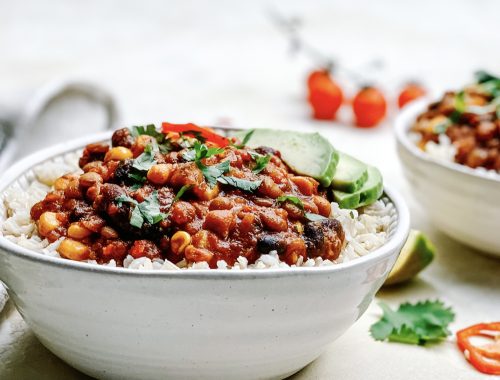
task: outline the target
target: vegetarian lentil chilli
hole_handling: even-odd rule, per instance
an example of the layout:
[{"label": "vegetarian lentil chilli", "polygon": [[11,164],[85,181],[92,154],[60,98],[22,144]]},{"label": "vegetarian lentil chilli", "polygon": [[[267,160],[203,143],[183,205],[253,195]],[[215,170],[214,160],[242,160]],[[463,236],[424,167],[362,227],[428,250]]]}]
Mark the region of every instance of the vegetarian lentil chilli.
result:
[{"label": "vegetarian lentil chilli", "polygon": [[[413,126],[412,131],[417,133],[421,136],[418,144],[421,149],[449,159],[472,168],[484,168],[488,170],[493,170],[500,173],[500,79],[484,72],[477,72],[477,82],[458,92],[446,92],[441,100],[430,105],[427,111],[421,114]],[[442,152],[438,147],[452,148]],[[450,152],[449,156],[446,152]]]},{"label": "vegetarian lentil chilli", "polygon": [[335,260],[343,248],[345,237],[341,222],[331,218],[331,206],[325,191],[315,179],[294,173],[282,160],[278,151],[267,147],[252,149],[245,146],[245,140],[227,139],[208,129],[198,127],[192,124],[180,125],[164,123],[160,133],[153,125],[117,130],[112,136],[111,145],[100,143],[87,145],[78,161],[83,174],[67,174],[56,180],[52,191],[31,208],[31,217],[36,221],[39,234],[50,242],[63,239],[57,250],[62,257],[73,260],[95,260],[101,264],[114,260],[119,267],[128,255],[136,259],[141,257],[166,259],[174,263],[193,263],[206,262],[213,269],[221,259],[232,266],[241,255],[252,264],[262,255],[275,251],[281,260],[292,266],[301,259],[321,257],[326,260]]}]

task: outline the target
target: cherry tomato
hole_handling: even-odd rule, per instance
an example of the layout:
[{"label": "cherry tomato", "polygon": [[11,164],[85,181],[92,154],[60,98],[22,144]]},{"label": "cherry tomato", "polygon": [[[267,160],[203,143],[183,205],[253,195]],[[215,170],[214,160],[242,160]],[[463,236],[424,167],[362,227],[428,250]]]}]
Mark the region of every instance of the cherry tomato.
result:
[{"label": "cherry tomato", "polygon": [[387,108],[386,101],[382,93],[377,89],[373,87],[363,87],[356,95],[353,100],[353,111],[355,115],[357,127],[368,128],[376,126],[385,117]]},{"label": "cherry tomato", "polygon": [[416,99],[425,95],[426,93],[425,89],[417,83],[408,83],[402,90],[399,95],[398,100],[398,104],[399,108],[403,108],[406,104]]},{"label": "cherry tomato", "polygon": [[316,119],[329,120],[334,119],[337,111],[340,107],[343,101],[343,94],[341,88],[334,82],[326,71],[316,71],[310,74],[308,79],[309,95],[308,100],[311,106],[313,113],[313,117]]},{"label": "cherry tomato", "polygon": [[315,84],[324,80],[332,80],[328,71],[324,69],[320,69],[322,70],[315,70],[310,73],[307,79],[307,83],[308,89],[311,89]]}]

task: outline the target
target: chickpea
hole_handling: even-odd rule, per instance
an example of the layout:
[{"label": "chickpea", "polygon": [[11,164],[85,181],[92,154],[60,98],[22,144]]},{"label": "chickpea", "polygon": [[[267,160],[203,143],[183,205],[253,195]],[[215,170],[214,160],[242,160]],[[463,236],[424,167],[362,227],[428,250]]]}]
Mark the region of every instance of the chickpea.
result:
[{"label": "chickpea", "polygon": [[329,217],[331,212],[331,203],[326,199],[320,196],[316,195],[313,197],[313,201],[316,206],[317,206],[319,214],[326,217]]},{"label": "chickpea", "polygon": [[307,196],[309,196],[316,192],[317,190],[318,183],[312,179],[306,177],[300,176],[295,176],[291,178],[291,180],[298,188],[301,193]]},{"label": "chickpea", "polygon": [[283,195],[283,192],[279,187],[270,177],[266,176],[264,176],[263,180],[260,186],[259,187],[258,192],[263,195],[272,198],[278,198],[278,197]]},{"label": "chickpea", "polygon": [[118,161],[122,161],[128,159],[133,158],[133,155],[131,150],[127,148],[123,147],[115,147],[111,149],[106,153],[104,160],[106,162],[113,160]]},{"label": "chickpea", "polygon": [[162,185],[166,184],[169,178],[172,171],[173,166],[170,164],[158,164],[152,166],[149,170],[147,174],[147,179],[151,182],[158,185]]},{"label": "chickpea", "polygon": [[197,248],[192,245],[188,245],[185,249],[185,255],[186,259],[190,262],[201,262],[203,261],[208,262],[212,259],[213,255],[213,253],[206,249],[202,248]]},{"label": "chickpea", "polygon": [[101,236],[107,239],[115,239],[119,237],[119,236],[116,230],[109,226],[103,226],[101,230]]},{"label": "chickpea", "polygon": [[230,198],[224,197],[217,197],[211,201],[209,206],[209,210],[228,210],[232,209],[234,205]]},{"label": "chickpea", "polygon": [[91,201],[94,202],[97,197],[100,193],[100,186],[101,185],[97,184],[96,185],[89,187],[86,193],[87,198]]},{"label": "chickpea", "polygon": [[199,186],[197,186],[193,188],[193,192],[198,198],[199,199],[205,201],[211,200],[218,196],[218,195],[220,191],[218,184],[216,184],[212,187],[208,186],[205,182]]},{"label": "chickpea", "polygon": [[80,185],[83,187],[90,187],[103,182],[102,178],[98,173],[94,172],[87,172],[80,176]]},{"label": "chickpea", "polygon": [[80,261],[88,259],[90,254],[90,250],[89,247],[82,243],[68,238],[65,238],[61,243],[57,249],[58,252],[62,257],[73,260]]},{"label": "chickpea", "polygon": [[92,231],[86,228],[78,223],[73,223],[69,226],[67,234],[70,238],[80,240],[92,234]]},{"label": "chickpea", "polygon": [[138,136],[135,142],[132,147],[132,152],[133,150],[134,157],[136,157],[143,153],[146,146],[152,143],[154,139],[152,136],[146,135],[142,135]]},{"label": "chickpea", "polygon": [[183,201],[177,201],[173,206],[171,210],[171,219],[175,224],[179,225],[183,225],[191,222],[195,218],[196,214],[196,210],[194,206],[190,203]]},{"label": "chickpea", "polygon": [[291,265],[295,264],[300,256],[301,256],[306,259],[306,246],[304,240],[299,238],[300,239],[295,239],[287,245],[287,246],[284,259],[287,264]]},{"label": "chickpea", "polygon": [[70,180],[66,178],[62,177],[60,177],[54,182],[54,186],[55,190],[64,190],[69,186]]},{"label": "chickpea", "polygon": [[82,197],[82,193],[80,189],[80,183],[78,178],[70,181],[67,188],[64,191],[65,196],[66,198],[75,199],[81,199]]},{"label": "chickpea", "polygon": [[172,237],[170,241],[170,247],[172,252],[177,255],[182,254],[187,246],[191,243],[191,237],[187,232],[183,231],[177,231]]},{"label": "chickpea", "polygon": [[61,226],[61,222],[57,219],[57,214],[53,212],[45,212],[41,214],[41,215],[38,222],[38,229],[40,234],[45,237],[50,234],[50,232],[54,231],[56,229]]}]

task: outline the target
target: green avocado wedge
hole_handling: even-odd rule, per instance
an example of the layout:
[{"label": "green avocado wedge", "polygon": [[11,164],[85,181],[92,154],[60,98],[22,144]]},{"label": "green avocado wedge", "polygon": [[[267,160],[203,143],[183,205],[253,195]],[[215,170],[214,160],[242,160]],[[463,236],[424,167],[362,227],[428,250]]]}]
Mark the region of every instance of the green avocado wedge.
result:
[{"label": "green avocado wedge", "polygon": [[[284,162],[296,173],[312,177],[319,181],[324,187],[330,186],[334,177],[339,159],[339,154],[328,140],[318,133],[305,133],[290,131],[266,129],[255,129],[246,145],[252,148],[264,146],[273,148],[279,151]],[[244,131],[235,133],[235,136],[242,140],[248,132]]]},{"label": "green avocado wedge", "polygon": [[351,156],[341,152],[339,152],[339,160],[332,183],[333,189],[348,193],[353,193],[359,190],[364,185],[368,178],[368,169],[367,165]]},{"label": "green avocado wedge", "polygon": [[381,174],[375,167],[367,166],[368,178],[361,188],[357,192],[349,193],[333,189],[333,196],[335,201],[339,204],[340,208],[349,209],[354,209],[371,204],[377,200],[383,194],[383,182]]}]

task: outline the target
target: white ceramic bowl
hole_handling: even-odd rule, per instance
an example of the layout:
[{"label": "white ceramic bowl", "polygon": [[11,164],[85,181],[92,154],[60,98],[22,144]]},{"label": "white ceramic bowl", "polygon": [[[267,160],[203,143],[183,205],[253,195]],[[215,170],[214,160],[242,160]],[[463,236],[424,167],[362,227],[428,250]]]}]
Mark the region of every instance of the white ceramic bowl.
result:
[{"label": "white ceramic bowl", "polygon": [[429,214],[437,227],[456,240],[489,254],[500,257],[500,175],[485,171],[472,169],[466,166],[451,162],[437,160],[419,149],[409,137],[408,133],[417,116],[427,108],[429,100],[423,99],[405,108],[396,119],[395,126],[398,153],[404,167],[404,172],[410,184],[415,196]]},{"label": "white ceramic bowl", "polygon": [[[347,263],[329,267],[270,270],[225,271],[205,270],[161,272],[157,271],[141,271],[97,266],[45,256],[16,245],[0,236],[0,276],[21,315],[46,347],[69,364],[90,376],[106,379],[192,379],[197,378],[220,379],[272,379],[283,378],[296,372],[318,357],[326,347],[343,333],[363,314],[387,276],[396,259],[409,231],[409,217],[406,205],[398,194],[386,188],[386,193],[395,205],[397,212],[389,241],[382,247],[366,256]],[[15,180],[22,184],[29,181],[31,167],[88,143],[109,137],[100,135],[37,153],[18,163],[2,177],[0,193]]]}]

